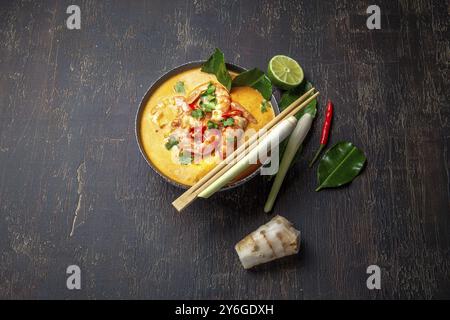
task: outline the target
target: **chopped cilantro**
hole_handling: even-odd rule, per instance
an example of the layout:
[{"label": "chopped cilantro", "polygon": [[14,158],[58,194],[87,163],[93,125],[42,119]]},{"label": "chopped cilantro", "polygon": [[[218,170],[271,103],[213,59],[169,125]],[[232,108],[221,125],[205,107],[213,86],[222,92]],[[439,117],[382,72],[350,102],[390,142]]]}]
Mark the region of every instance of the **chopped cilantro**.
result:
[{"label": "chopped cilantro", "polygon": [[225,127],[232,126],[234,123],[234,119],[232,118],[227,118],[227,119],[222,121],[222,122],[224,126]]},{"label": "chopped cilantro", "polygon": [[267,112],[267,108],[272,106],[270,104],[267,100],[263,100],[261,104],[261,112]]},{"label": "chopped cilantro", "polygon": [[196,109],[191,112],[191,116],[197,119],[198,119],[202,118],[204,114],[202,110],[200,109]]},{"label": "chopped cilantro", "polygon": [[173,137],[170,137],[168,141],[166,142],[165,146],[167,150],[171,150],[172,147],[176,145],[178,145],[179,141]]},{"label": "chopped cilantro", "polygon": [[214,99],[210,101],[201,101],[200,104],[201,108],[206,112],[212,112],[212,110],[214,110],[216,106],[215,99]]},{"label": "chopped cilantro", "polygon": [[217,102],[215,94],[216,87],[210,83],[206,91],[201,95],[200,106],[201,107],[203,111],[208,112],[212,112],[212,110],[216,108]]},{"label": "chopped cilantro", "polygon": [[180,81],[179,81],[175,84],[174,88],[175,92],[184,94],[185,92],[184,82]]},{"label": "chopped cilantro", "polygon": [[210,120],[207,123],[207,128],[210,129],[216,129],[218,128],[218,124]]},{"label": "chopped cilantro", "polygon": [[208,86],[207,90],[205,91],[205,95],[211,95],[215,93],[216,88],[211,82]]}]

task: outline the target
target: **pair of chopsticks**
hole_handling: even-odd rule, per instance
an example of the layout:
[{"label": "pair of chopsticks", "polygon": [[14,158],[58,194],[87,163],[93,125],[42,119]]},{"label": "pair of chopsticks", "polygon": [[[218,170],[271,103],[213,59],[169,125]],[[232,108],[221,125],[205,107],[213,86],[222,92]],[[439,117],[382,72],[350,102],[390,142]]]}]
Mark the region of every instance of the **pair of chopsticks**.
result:
[{"label": "pair of chopsticks", "polygon": [[314,92],[316,88],[311,88],[311,89],[291,104],[262,128],[238,148],[203,177],[195,184],[174,201],[171,204],[180,212],[195,200],[199,194],[215,181],[253,149],[269,134],[267,133],[283,120],[295,115],[297,113],[319,95],[319,92]]}]

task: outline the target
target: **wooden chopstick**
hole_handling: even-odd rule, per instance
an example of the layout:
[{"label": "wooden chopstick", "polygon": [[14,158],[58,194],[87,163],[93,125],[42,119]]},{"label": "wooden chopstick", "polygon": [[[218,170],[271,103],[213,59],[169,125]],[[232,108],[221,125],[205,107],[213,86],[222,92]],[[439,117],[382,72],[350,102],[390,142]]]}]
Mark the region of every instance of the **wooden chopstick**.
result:
[{"label": "wooden chopstick", "polygon": [[320,94],[317,91],[314,95],[310,96],[315,89],[312,88],[302,96],[296,100],[261,129],[256,134],[252,136],[243,144],[230,155],[216,166],[195,184],[172,203],[172,204],[179,212],[187,206],[205,189],[224,173],[240,160],[252,149],[257,146],[260,140],[264,139],[270,130],[282,120],[294,115],[311,102],[311,101]]}]

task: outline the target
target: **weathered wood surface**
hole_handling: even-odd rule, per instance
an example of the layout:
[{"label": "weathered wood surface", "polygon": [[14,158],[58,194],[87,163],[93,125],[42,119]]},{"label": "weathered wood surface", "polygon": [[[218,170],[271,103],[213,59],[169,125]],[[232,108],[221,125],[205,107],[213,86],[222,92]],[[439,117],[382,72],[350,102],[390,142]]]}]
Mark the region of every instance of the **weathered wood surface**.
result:
[{"label": "weathered wood surface", "polygon": [[[278,298],[282,299],[351,298],[450,298],[450,251],[449,164],[450,158],[449,57],[449,10],[447,1],[377,1],[382,11],[382,30],[367,30],[366,24],[368,1],[88,1],[1,1],[0,13],[0,298]],[[182,63],[207,57],[216,46],[224,50],[227,60],[248,67],[265,68],[270,57],[280,52],[300,60],[308,77],[321,92],[321,107],[327,97],[336,103],[331,143],[346,139],[363,148],[369,160],[364,173],[348,187],[315,193],[316,172],[305,167],[318,144],[323,113],[319,116],[300,163],[290,172],[274,211],[287,217],[303,232],[301,254],[249,271],[243,270],[232,247],[238,240],[272,217],[263,213],[263,203],[271,185],[258,177],[241,188],[215,195],[213,201],[199,201],[179,216],[169,204],[181,191],[161,180],[140,157],[134,135],[134,117],[139,101],[149,86],[161,74]],[[69,4],[81,5],[82,30],[72,32],[65,27],[66,9]],[[74,263],[82,269],[82,291],[67,291],[65,268]],[[375,263],[382,268],[382,289],[371,291],[366,288],[366,267]],[[75,216],[75,230],[70,237]]]}]

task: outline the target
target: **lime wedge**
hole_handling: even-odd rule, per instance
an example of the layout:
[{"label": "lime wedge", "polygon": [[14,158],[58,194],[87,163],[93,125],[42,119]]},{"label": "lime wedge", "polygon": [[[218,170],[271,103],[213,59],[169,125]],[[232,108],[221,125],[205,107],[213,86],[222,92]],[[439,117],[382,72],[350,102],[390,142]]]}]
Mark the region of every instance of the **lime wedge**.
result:
[{"label": "lime wedge", "polygon": [[291,89],[299,85],[303,81],[304,77],[303,71],[298,62],[291,58],[287,56],[281,55],[276,55],[269,61],[268,70],[267,74],[270,79],[274,85],[282,89],[287,90]]}]

